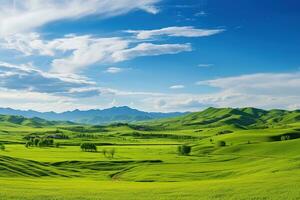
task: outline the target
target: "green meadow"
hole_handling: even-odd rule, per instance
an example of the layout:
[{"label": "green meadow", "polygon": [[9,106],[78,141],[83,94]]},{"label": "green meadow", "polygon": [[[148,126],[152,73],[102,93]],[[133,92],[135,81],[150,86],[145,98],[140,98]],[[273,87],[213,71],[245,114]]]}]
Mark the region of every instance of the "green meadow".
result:
[{"label": "green meadow", "polygon": [[[158,199],[166,200],[183,199],[196,199],[277,200],[295,200],[300,199],[300,111],[291,112],[278,110],[266,111],[251,108],[239,109],[220,109],[210,108],[202,112],[189,114],[181,117],[131,124],[118,123],[105,126],[96,126],[49,122],[41,120],[2,116],[0,126],[0,143],[5,147],[0,152],[0,200],[19,199],[25,200],[34,199],[52,200],[85,199]],[[34,138],[41,140],[45,138],[51,138],[53,144],[45,146],[26,145]],[[97,151],[84,151],[79,147],[84,143],[95,144]],[[190,147],[191,151],[184,155],[178,151],[178,147],[183,145]]]}]

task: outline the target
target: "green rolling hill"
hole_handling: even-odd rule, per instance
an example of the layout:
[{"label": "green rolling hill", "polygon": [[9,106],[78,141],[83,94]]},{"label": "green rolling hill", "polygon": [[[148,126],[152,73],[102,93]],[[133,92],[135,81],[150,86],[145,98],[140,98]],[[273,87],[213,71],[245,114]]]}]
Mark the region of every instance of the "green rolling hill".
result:
[{"label": "green rolling hill", "polygon": [[0,125],[14,126],[18,125],[20,126],[39,127],[44,127],[62,125],[69,125],[76,124],[71,122],[54,121],[50,121],[35,117],[33,118],[27,118],[22,116],[6,115],[0,115]]},{"label": "green rolling hill", "polygon": [[146,124],[167,128],[200,128],[219,127],[230,126],[237,129],[245,129],[266,128],[274,126],[280,126],[300,122],[300,111],[272,110],[267,111],[265,110],[253,108],[212,108],[212,107],[200,112],[197,112],[174,118],[153,121]]}]

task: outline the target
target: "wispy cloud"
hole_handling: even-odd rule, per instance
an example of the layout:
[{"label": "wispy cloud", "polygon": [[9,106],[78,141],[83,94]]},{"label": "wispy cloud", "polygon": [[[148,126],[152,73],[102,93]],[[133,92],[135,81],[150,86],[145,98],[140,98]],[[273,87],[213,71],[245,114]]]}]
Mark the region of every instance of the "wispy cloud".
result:
[{"label": "wispy cloud", "polygon": [[126,68],[112,67],[110,67],[105,70],[106,73],[115,74],[120,73],[126,70],[128,68],[124,69]]},{"label": "wispy cloud", "polygon": [[169,87],[171,89],[182,89],[186,87],[183,85],[174,85]]},{"label": "wispy cloud", "polygon": [[138,39],[147,39],[151,38],[155,36],[162,36],[181,37],[204,37],[213,35],[218,34],[225,31],[224,29],[198,29],[192,26],[187,26],[179,27],[173,26],[175,27],[169,27],[160,29],[152,30],[130,30],[126,31],[126,32],[135,34]]},{"label": "wispy cloud", "polygon": [[115,52],[112,55],[114,62],[118,62],[127,60],[143,56],[154,56],[166,54],[176,54],[181,52],[192,51],[192,48],[190,44],[161,44],[145,43],[141,43],[134,47]]},{"label": "wispy cloud", "polygon": [[26,31],[30,31],[47,23],[59,20],[79,18],[90,15],[97,15],[103,18],[124,14],[139,9],[154,14],[160,11],[154,5],[161,0],[141,0],[137,1],[127,0],[112,0],[108,1],[100,0],[45,0],[41,1],[33,0],[18,1],[14,0],[7,0],[5,1],[1,1],[0,10],[0,37],[22,32]]},{"label": "wispy cloud", "polygon": [[214,64],[198,64],[198,67],[203,68],[209,68],[214,66]]}]

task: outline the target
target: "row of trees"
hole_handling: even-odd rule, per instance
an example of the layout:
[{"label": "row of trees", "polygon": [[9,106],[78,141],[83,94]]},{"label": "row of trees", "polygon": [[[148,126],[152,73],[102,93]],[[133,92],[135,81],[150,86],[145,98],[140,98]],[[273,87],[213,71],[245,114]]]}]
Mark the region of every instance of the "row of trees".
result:
[{"label": "row of trees", "polygon": [[45,147],[54,146],[54,140],[50,138],[31,138],[30,140],[26,142],[25,146],[26,148],[33,147]]},{"label": "row of trees", "polygon": [[87,152],[97,152],[97,146],[93,143],[82,143],[80,146],[81,150]]}]

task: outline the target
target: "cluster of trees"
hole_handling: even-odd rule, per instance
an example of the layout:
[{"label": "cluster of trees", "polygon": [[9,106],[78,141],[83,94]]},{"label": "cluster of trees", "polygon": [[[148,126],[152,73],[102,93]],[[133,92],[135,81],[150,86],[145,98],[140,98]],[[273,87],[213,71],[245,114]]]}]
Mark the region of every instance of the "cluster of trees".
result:
[{"label": "cluster of trees", "polygon": [[46,147],[53,146],[54,144],[54,140],[50,138],[39,138],[35,137],[37,138],[30,138],[30,140],[26,142],[25,146],[27,147],[25,148],[32,147]]},{"label": "cluster of trees", "polygon": [[5,151],[5,145],[1,143],[0,144],[0,151]]},{"label": "cluster of trees", "polygon": [[97,152],[97,146],[93,143],[82,143],[80,146],[81,150],[87,152]]},{"label": "cluster of trees", "polygon": [[192,147],[187,145],[180,145],[182,146],[178,146],[178,154],[181,155],[186,156],[190,154],[192,149]]}]

